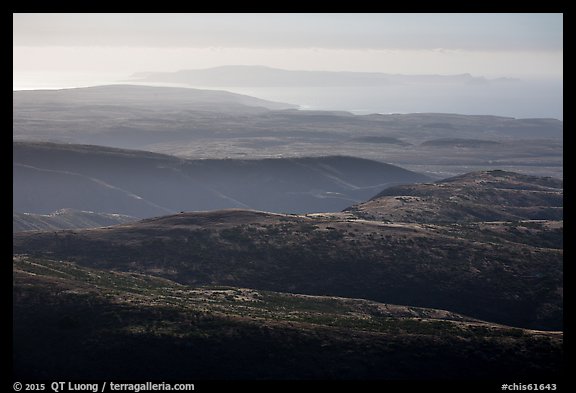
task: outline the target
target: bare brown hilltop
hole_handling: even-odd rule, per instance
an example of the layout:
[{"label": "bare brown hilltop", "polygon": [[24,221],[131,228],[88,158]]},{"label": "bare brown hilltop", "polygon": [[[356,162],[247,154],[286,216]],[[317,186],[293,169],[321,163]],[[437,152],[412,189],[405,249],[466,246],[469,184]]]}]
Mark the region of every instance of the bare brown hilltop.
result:
[{"label": "bare brown hilltop", "polygon": [[344,210],[362,218],[399,222],[440,223],[494,221],[542,220],[563,220],[563,180],[547,177],[538,177],[497,170],[470,173],[431,183],[395,186],[384,190],[369,201]]}]

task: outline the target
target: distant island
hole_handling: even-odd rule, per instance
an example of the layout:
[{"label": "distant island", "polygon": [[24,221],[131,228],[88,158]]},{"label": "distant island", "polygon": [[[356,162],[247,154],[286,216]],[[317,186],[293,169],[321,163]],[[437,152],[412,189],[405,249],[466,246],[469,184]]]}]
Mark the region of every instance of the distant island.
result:
[{"label": "distant island", "polygon": [[285,70],[265,66],[249,65],[230,65],[204,69],[183,70],[172,72],[142,72],[134,73],[130,81],[163,82],[188,84],[192,86],[228,87],[232,86],[243,87],[300,87],[385,86],[403,84],[452,84],[461,85],[499,83],[514,83],[520,80],[512,78],[502,78],[490,79],[480,76],[473,76],[468,73],[453,75],[409,75],[372,72]]}]

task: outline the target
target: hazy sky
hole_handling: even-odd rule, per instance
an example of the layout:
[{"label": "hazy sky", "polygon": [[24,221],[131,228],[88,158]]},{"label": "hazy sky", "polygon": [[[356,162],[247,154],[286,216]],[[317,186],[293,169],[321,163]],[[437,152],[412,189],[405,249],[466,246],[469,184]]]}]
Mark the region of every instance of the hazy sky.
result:
[{"label": "hazy sky", "polygon": [[289,69],[368,71],[411,74],[451,74],[468,73],[485,76],[538,77],[563,78],[563,14],[326,14],[13,14],[13,58],[14,76],[28,72],[64,72],[90,74],[128,74],[141,71],[172,71],[232,64],[257,64]]}]

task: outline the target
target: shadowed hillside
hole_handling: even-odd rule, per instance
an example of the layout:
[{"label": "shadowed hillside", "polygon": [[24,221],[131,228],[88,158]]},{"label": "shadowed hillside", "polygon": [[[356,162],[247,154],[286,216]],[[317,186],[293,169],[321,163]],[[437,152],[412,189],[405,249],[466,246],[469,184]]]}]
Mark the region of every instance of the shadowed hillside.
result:
[{"label": "shadowed hillside", "polygon": [[14,308],[13,365],[15,378],[184,379],[453,379],[517,378],[557,379],[560,373],[562,334],[558,332],[541,332],[496,325],[440,310],[405,307],[356,299],[307,296],[232,287],[189,287],[155,277],[90,269],[66,262],[16,256],[13,262]]},{"label": "shadowed hillside", "polygon": [[392,165],[351,157],[332,157],[250,160],[186,160],[159,154],[94,146],[15,142],[13,146],[13,212],[47,214],[63,208],[146,217],[163,215],[185,211],[211,210],[227,208],[243,208],[294,213],[341,210],[347,206],[367,199],[383,188],[391,185],[424,181],[427,177]]}]

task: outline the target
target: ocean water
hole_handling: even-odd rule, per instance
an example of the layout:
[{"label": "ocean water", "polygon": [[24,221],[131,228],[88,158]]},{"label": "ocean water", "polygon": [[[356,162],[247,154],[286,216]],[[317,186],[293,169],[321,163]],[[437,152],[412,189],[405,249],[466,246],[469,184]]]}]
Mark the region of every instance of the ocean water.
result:
[{"label": "ocean water", "polygon": [[563,119],[563,84],[561,80],[550,80],[528,81],[523,80],[492,82],[484,84],[434,84],[418,85],[408,84],[371,87],[225,87],[188,86],[190,85],[128,82],[128,76],[120,74],[98,74],[50,72],[13,72],[13,90],[52,89],[70,88],[123,83],[201,88],[206,89],[225,90],[269,100],[289,103],[299,105],[302,109],[319,110],[343,110],[358,114],[381,113],[423,113],[430,112],[505,116],[519,118],[550,118]]},{"label": "ocean water", "polygon": [[505,82],[497,84],[463,86],[459,85],[439,85],[431,86],[397,85],[382,87],[332,87],[310,88],[293,87],[269,88],[245,88],[231,87],[222,89],[270,100],[298,104],[304,109],[325,110],[341,110],[350,111],[356,114],[383,113],[452,113],[476,115],[491,115],[521,118],[548,118],[563,119],[563,89],[562,82],[541,81],[537,82]]}]

